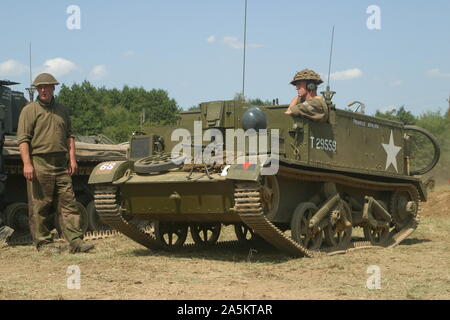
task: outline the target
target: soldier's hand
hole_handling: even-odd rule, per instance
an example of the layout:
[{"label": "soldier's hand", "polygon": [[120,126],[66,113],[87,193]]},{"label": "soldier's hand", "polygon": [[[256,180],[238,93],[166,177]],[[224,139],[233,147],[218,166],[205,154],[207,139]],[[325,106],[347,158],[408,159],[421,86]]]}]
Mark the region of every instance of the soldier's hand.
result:
[{"label": "soldier's hand", "polygon": [[71,176],[75,174],[76,174],[78,167],[76,160],[71,160],[68,167],[68,174]]},{"label": "soldier's hand", "polygon": [[30,181],[32,181],[34,178],[34,168],[32,164],[27,164],[29,165],[24,165],[23,173],[25,178]]}]

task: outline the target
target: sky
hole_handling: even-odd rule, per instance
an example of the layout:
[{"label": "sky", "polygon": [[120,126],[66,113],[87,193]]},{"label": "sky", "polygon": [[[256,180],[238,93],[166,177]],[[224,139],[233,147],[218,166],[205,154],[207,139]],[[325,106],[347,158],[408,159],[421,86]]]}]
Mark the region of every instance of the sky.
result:
[{"label": "sky", "polygon": [[[14,89],[23,92],[29,85],[29,44],[32,46],[32,78],[41,72],[50,72],[61,82],[69,86],[87,80],[96,86],[121,89],[125,85],[148,89],[164,89],[184,110],[205,101],[229,100],[242,91],[243,65],[244,16],[245,0],[133,0],[127,1],[1,0],[0,27],[2,35],[0,43],[0,78],[20,82]],[[289,83],[297,71],[306,68],[319,72],[325,82],[318,91],[326,87],[331,41],[331,29],[335,29],[330,85],[336,93],[334,102],[338,108],[346,108],[348,103],[357,100],[366,104],[366,113],[373,114],[376,110],[387,111],[402,106],[417,115],[430,111],[447,111],[450,88],[450,0],[419,1],[415,0],[369,0],[314,1],[292,0],[247,0],[247,23],[245,97],[267,100],[278,98],[280,104],[288,104],[297,92]]]}]

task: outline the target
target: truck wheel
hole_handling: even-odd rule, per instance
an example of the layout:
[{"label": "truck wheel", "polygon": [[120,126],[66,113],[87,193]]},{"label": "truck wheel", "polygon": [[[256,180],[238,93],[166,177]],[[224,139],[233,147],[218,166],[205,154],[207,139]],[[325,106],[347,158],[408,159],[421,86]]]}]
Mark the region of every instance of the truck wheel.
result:
[{"label": "truck wheel", "polygon": [[30,233],[28,218],[28,204],[21,202],[16,202],[11,204],[6,207],[4,212],[6,219],[6,225],[14,229],[17,234],[24,235]]}]

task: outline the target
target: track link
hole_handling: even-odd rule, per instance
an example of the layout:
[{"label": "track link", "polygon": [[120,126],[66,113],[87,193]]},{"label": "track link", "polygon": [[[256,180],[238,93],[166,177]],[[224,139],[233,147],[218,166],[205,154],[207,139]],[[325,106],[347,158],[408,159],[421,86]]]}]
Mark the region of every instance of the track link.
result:
[{"label": "track link", "polygon": [[111,185],[98,185],[94,193],[94,201],[96,210],[103,222],[109,225],[123,234],[140,244],[152,250],[159,250],[163,249],[160,243],[149,233],[147,233],[129,223],[123,218],[120,204],[119,193],[119,188]]},{"label": "track link", "polygon": [[328,247],[315,251],[309,250],[286,235],[267,219],[264,214],[264,209],[262,205],[261,184],[257,182],[235,182],[235,209],[238,214],[244,223],[270,244],[289,255],[296,256],[316,257],[322,255],[332,255],[341,254],[356,250],[376,248],[391,248],[396,246],[414,232],[418,225],[419,221],[418,215],[420,211],[420,198],[419,193],[416,187],[410,184],[398,184],[394,186],[389,186],[384,183],[372,182],[368,182],[358,179],[339,176],[337,178],[323,173],[314,175],[306,173],[302,176],[301,180],[318,182],[331,181],[338,183],[376,190],[389,190],[394,191],[398,188],[409,192],[418,207],[417,213],[406,226],[397,232],[391,231],[390,237],[388,243],[385,247],[373,244],[368,241],[351,241],[347,247]]},{"label": "track link", "polygon": [[265,240],[280,250],[294,256],[303,256],[312,257],[316,254],[303,246],[284,234],[264,216],[260,191],[260,185],[257,183],[236,183],[235,188],[235,211],[244,223]]}]

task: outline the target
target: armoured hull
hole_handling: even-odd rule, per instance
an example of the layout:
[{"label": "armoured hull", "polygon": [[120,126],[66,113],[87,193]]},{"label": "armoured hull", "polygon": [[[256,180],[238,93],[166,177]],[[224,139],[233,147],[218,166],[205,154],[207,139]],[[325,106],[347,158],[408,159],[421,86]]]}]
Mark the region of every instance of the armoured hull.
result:
[{"label": "armoured hull", "polygon": [[[183,114],[177,126],[150,129],[143,135],[132,138],[129,161],[99,164],[91,174],[89,183],[95,185],[95,205],[103,220],[134,240],[151,249],[175,249],[183,246],[189,229],[193,239],[198,246],[214,244],[219,237],[221,224],[234,224],[237,237],[243,245],[259,237],[287,254],[297,256],[313,256],[322,252],[339,252],[367,246],[395,246],[417,228],[421,202],[427,199],[420,177],[411,174],[407,130],[413,130],[398,123],[338,110],[330,109],[330,120],[323,124],[283,114],[286,106],[255,109],[235,102],[214,102],[201,105],[200,111]],[[253,152],[251,139],[255,136],[260,138],[270,130],[270,146]],[[132,223],[132,219],[151,221],[155,224],[154,233],[143,233]],[[230,137],[234,141],[237,129],[244,129],[244,152],[239,153],[239,146],[228,144]],[[362,227],[366,238],[363,242],[353,242],[352,231],[357,227]],[[183,161],[173,161],[181,146],[188,146],[193,153],[183,149]],[[428,167],[432,167],[438,160],[438,146],[434,142],[436,156]],[[180,128],[186,131],[187,139],[180,142]],[[164,152],[178,150],[170,156]],[[228,135],[230,129],[235,129],[234,135]],[[215,142],[208,145],[201,139]],[[211,153],[215,158],[205,160]],[[225,158],[232,161],[219,161]]]}]

